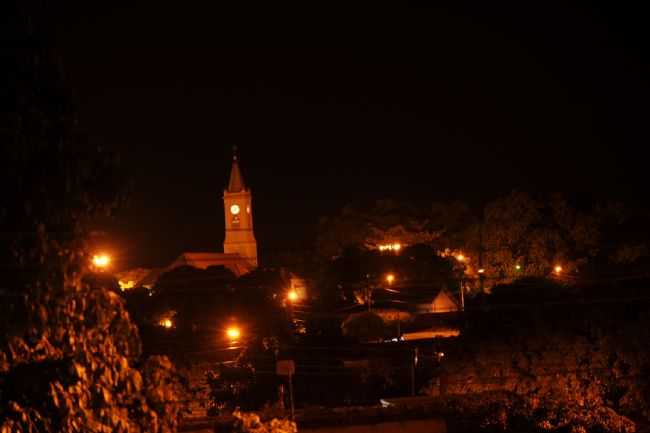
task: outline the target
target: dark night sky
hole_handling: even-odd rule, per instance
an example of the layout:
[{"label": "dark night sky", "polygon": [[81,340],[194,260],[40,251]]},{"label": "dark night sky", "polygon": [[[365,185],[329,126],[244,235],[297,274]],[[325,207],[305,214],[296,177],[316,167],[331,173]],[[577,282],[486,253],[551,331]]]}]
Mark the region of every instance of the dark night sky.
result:
[{"label": "dark night sky", "polygon": [[136,183],[131,205],[109,225],[109,237],[124,266],[163,264],[182,251],[221,248],[223,223],[221,194],[227,180],[231,145],[239,145],[245,178],[253,189],[257,240],[264,249],[292,247],[309,238],[309,228],[319,215],[331,213],[347,202],[386,197],[423,201],[462,199],[477,203],[517,188],[534,192],[551,191],[644,200],[645,180],[649,87],[646,12],[615,6],[568,7],[561,2],[533,6],[530,2],[478,2],[484,6],[438,8],[310,9],[229,10],[214,5],[220,2],[135,2],[70,2],[56,14],[58,46],[69,82],[79,106],[80,125],[94,143],[119,150]]}]

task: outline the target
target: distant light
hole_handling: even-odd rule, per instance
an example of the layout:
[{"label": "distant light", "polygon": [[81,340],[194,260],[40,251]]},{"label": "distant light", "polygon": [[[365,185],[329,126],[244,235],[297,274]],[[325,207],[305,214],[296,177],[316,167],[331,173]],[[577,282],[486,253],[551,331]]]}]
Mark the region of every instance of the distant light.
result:
[{"label": "distant light", "polygon": [[520,269],[521,271],[521,265],[517,264],[515,267],[515,269],[519,271]]},{"label": "distant light", "polygon": [[461,262],[461,263],[466,261],[467,258],[461,253],[456,256],[457,261]]},{"label": "distant light", "polygon": [[235,326],[232,326],[227,328],[226,333],[227,337],[232,340],[236,340],[240,338],[241,334],[241,332],[239,328]]},{"label": "distant light", "polygon": [[171,319],[167,318],[160,321],[160,326],[161,326],[167,329],[171,329],[173,327],[173,323]]},{"label": "distant light", "polygon": [[299,298],[299,297],[298,293],[294,290],[290,290],[287,295],[287,299],[291,302],[294,302],[298,300]]},{"label": "distant light", "polygon": [[479,270],[478,268],[478,273],[481,274],[483,274],[485,271],[485,269],[481,268]]},{"label": "distant light", "polygon": [[110,256],[109,256],[105,254],[101,254],[97,255],[94,255],[92,261],[95,266],[103,269],[108,267],[111,261]]},{"label": "distant light", "polygon": [[392,251],[399,252],[402,248],[402,244],[398,243],[391,243],[389,244],[382,244],[378,246],[379,251]]},{"label": "distant light", "polygon": [[391,274],[387,274],[385,278],[388,284],[392,284],[394,282],[395,278],[394,274],[390,273]]},{"label": "distant light", "polygon": [[135,281],[131,280],[119,280],[118,283],[120,287],[121,291],[129,290],[134,288],[135,286]]},{"label": "distant light", "polygon": [[563,270],[562,266],[558,265],[556,265],[554,269],[554,272],[559,275],[560,274],[561,274]]}]

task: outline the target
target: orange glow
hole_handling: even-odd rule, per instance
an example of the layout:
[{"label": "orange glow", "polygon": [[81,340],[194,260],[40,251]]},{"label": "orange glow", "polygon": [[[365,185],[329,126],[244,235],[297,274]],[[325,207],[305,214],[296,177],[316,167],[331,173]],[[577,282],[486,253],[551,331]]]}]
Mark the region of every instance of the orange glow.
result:
[{"label": "orange glow", "polygon": [[123,291],[129,290],[135,287],[135,282],[132,280],[119,280],[118,283],[120,287],[120,290]]},{"label": "orange glow", "polygon": [[395,278],[396,277],[392,274],[387,274],[385,278],[388,283],[388,284],[392,284],[394,282]]},{"label": "orange glow", "polygon": [[461,262],[461,263],[466,261],[468,259],[461,253],[459,253],[456,257],[457,261]]},{"label": "orange glow", "polygon": [[168,319],[164,319],[159,322],[160,326],[161,326],[167,329],[171,329],[173,327],[173,323],[171,319],[167,318]]},{"label": "orange glow", "polygon": [[227,328],[226,333],[227,337],[232,340],[236,340],[241,337],[241,332],[239,328],[235,326],[230,326],[232,327]]},{"label": "orange glow", "polygon": [[554,269],[554,272],[559,275],[560,274],[561,274],[563,270],[562,266],[558,265],[556,265]]},{"label": "orange glow", "polygon": [[299,299],[299,295],[298,294],[295,290],[290,290],[287,295],[287,299],[291,302],[294,302],[298,300]]},{"label": "orange glow", "polygon": [[92,261],[95,266],[99,268],[107,268],[110,264],[110,260],[111,262],[110,256],[109,256],[105,254],[101,254],[97,255],[94,255]]},{"label": "orange glow", "polygon": [[402,245],[399,243],[393,243],[391,244],[383,244],[378,247],[380,251],[393,251],[398,252],[402,249]]},{"label": "orange glow", "polygon": [[478,273],[481,274],[482,274],[486,271],[482,268],[480,268],[479,270],[478,268]]}]

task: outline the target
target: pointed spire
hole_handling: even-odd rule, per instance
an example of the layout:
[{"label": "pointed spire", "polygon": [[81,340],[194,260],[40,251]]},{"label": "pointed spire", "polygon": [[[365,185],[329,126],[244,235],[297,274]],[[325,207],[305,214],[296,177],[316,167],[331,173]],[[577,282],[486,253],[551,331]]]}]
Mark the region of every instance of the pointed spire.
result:
[{"label": "pointed spire", "polygon": [[245,185],[241,171],[239,167],[237,151],[237,146],[233,146],[233,159],[228,188],[228,192],[233,193],[244,191],[246,189]]}]

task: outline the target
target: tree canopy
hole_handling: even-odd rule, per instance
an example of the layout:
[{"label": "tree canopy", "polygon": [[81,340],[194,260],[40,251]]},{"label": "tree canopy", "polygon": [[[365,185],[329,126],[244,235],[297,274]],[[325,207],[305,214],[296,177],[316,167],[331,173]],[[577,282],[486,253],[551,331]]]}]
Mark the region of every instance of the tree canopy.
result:
[{"label": "tree canopy", "polygon": [[[436,256],[457,258],[466,286],[478,288],[481,277],[487,289],[497,284],[507,283],[523,277],[546,277],[561,278],[565,283],[605,274],[606,269],[622,268],[648,256],[648,249],[643,239],[638,239],[638,223],[636,236],[621,237],[620,233],[626,220],[626,210],[621,204],[592,202],[578,206],[560,194],[537,196],[514,190],[509,194],[489,202],[481,209],[474,209],[462,202],[434,203],[429,207],[391,201],[380,201],[367,206],[346,206],[337,214],[320,220],[318,245],[321,256],[332,263],[331,269],[337,269],[339,280],[348,280],[361,271],[349,262],[360,251],[376,250],[382,244],[399,244],[401,248],[420,244],[432,249]],[[398,251],[399,255],[406,255],[406,251]]]}]

